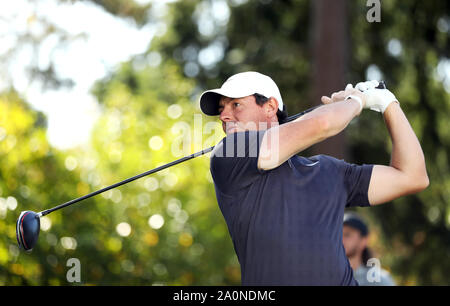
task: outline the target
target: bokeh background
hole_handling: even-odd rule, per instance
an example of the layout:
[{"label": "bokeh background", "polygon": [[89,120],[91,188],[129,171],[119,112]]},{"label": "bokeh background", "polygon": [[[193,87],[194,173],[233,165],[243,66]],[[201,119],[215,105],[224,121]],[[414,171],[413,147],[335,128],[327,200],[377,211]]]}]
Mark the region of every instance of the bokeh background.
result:
[{"label": "bokeh background", "polygon": [[[15,234],[15,221],[22,210],[41,211],[175,159],[172,148],[177,132],[176,123],[183,122],[192,127],[192,135],[199,131],[194,127],[194,114],[200,114],[198,100],[201,90],[218,87],[230,75],[241,71],[254,70],[270,75],[278,84],[291,115],[319,103],[319,97],[341,89],[347,84],[370,79],[384,80],[399,100],[423,147],[431,184],[425,191],[377,207],[356,209],[369,221],[371,232],[370,247],[399,285],[450,285],[450,269],[450,61],[449,56],[450,2],[438,0],[381,1],[381,22],[367,22],[368,0],[351,0],[247,0],[160,1],[138,0],[50,0],[34,1],[17,0],[0,2],[0,285],[71,285],[66,278],[68,258],[78,258],[81,263],[81,285],[240,285],[240,269],[227,228],[216,202],[207,156],[203,156],[53,213],[41,219],[41,232],[37,246],[30,254],[18,250]],[[359,164],[389,164],[390,142],[381,114],[367,111],[353,121],[344,132],[300,154],[307,156],[320,153],[328,154]],[[208,135],[200,135],[188,153],[200,146],[206,147]],[[202,116],[203,124],[219,120]]]}]

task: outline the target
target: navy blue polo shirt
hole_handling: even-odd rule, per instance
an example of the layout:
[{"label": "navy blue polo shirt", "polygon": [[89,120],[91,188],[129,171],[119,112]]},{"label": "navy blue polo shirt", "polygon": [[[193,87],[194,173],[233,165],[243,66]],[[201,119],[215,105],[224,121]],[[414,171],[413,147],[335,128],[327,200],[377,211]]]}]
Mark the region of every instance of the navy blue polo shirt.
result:
[{"label": "navy blue polo shirt", "polygon": [[265,130],[233,133],[222,139],[211,154],[210,169],[214,182],[217,200],[228,227],[241,268],[242,285],[357,285],[342,243],[343,214],[346,207],[361,206],[369,206],[368,197],[368,189],[373,165],[356,165],[325,155],[319,155],[307,158],[295,155],[278,167],[267,171],[257,168],[259,149]]}]

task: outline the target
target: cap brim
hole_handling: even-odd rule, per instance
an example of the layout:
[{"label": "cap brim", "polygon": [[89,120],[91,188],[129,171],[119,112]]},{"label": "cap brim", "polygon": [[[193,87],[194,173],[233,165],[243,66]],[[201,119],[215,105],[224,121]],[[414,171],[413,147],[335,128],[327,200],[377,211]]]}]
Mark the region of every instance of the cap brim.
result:
[{"label": "cap brim", "polygon": [[210,90],[205,92],[201,95],[200,102],[200,107],[203,113],[210,116],[214,116],[219,115],[219,104],[222,94],[218,92],[219,88],[214,90]]},{"label": "cap brim", "polygon": [[217,88],[219,89],[214,89],[206,91],[201,95],[200,100],[200,107],[203,113],[210,116],[214,116],[219,115],[219,106],[220,98],[223,96],[231,98],[239,98],[248,96],[254,94],[247,91],[249,90],[238,92],[228,92],[222,88]]}]

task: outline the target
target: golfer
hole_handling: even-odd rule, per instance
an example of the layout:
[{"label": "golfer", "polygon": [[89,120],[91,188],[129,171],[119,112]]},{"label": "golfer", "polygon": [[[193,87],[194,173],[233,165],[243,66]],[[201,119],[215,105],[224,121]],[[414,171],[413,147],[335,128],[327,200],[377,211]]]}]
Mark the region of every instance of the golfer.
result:
[{"label": "golfer", "polygon": [[[243,285],[357,285],[342,242],[343,216],[345,207],[378,205],[408,194],[416,193],[426,188],[429,183],[423,153],[419,142],[394,95],[388,89],[377,89],[378,81],[358,83],[354,88],[349,83],[345,90],[321,98],[324,105],[293,121],[281,124],[287,115],[279,89],[271,77],[255,72],[244,72],[232,76],[219,88],[204,92],[200,99],[201,110],[207,115],[220,117],[226,135],[212,151],[210,168],[214,183],[218,203],[227,224],[241,268],[241,280]],[[391,165],[356,165],[325,155],[304,157],[296,155],[311,146],[341,132],[365,107],[382,113],[392,141]]]}]

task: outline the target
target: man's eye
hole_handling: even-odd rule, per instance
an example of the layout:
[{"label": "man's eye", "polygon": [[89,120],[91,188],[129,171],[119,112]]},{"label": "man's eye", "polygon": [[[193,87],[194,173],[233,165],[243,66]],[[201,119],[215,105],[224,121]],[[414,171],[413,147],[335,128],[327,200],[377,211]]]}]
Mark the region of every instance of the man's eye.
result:
[{"label": "man's eye", "polygon": [[235,101],[234,106],[239,106],[241,104],[236,102]]}]

